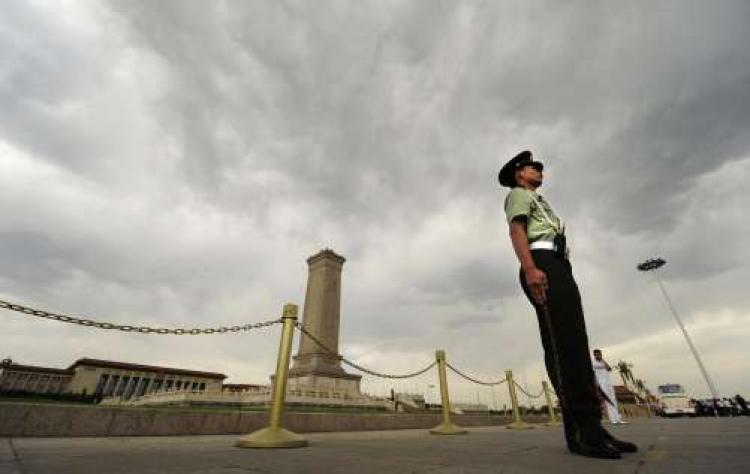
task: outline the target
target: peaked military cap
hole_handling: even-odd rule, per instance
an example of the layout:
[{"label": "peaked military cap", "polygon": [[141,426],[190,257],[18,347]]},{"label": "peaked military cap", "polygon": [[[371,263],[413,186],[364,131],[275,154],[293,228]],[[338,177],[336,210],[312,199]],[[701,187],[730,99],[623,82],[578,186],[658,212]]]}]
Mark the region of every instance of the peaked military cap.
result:
[{"label": "peaked military cap", "polygon": [[540,171],[544,168],[542,162],[534,161],[532,157],[532,152],[528,150],[524,150],[516,155],[503,166],[499,172],[498,179],[500,185],[507,187],[511,187],[515,186],[515,171],[522,167],[529,165]]}]

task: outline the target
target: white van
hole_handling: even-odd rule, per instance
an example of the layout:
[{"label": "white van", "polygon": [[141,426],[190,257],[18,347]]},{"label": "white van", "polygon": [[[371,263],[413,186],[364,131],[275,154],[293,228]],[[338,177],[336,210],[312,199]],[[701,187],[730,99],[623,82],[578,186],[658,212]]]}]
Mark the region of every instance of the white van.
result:
[{"label": "white van", "polygon": [[660,405],[660,412],[661,416],[669,417],[678,416],[688,416],[693,417],[696,413],[695,406],[690,400],[682,386],[678,384],[666,384],[658,386]]}]

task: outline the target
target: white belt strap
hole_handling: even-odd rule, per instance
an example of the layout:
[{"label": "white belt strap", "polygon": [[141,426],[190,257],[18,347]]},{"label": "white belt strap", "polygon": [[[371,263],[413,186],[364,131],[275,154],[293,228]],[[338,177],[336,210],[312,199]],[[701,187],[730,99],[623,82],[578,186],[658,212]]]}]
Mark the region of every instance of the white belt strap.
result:
[{"label": "white belt strap", "polygon": [[542,249],[545,250],[555,250],[556,248],[554,242],[550,241],[544,241],[541,240],[530,243],[529,246],[530,250]]}]

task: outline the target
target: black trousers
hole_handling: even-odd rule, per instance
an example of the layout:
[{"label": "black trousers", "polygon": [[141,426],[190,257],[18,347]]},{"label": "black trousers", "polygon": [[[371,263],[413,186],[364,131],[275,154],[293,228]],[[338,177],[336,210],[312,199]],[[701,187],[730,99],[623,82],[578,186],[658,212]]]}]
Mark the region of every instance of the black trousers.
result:
[{"label": "black trousers", "polygon": [[591,361],[588,340],[580,294],[572,273],[570,262],[565,258],[558,256],[553,250],[532,250],[532,257],[537,267],[547,275],[548,282],[547,301],[547,315],[544,309],[534,303],[522,271],[519,278],[525,294],[536,310],[545,357],[545,364],[549,378],[558,396],[563,414],[566,439],[569,445],[576,442],[594,442],[601,434],[601,408],[594,374]]}]

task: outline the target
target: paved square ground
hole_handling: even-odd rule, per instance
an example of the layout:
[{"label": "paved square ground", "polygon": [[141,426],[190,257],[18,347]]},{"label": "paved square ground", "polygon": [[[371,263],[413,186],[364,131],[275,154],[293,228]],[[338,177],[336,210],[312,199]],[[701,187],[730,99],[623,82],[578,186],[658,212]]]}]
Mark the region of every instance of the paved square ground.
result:
[{"label": "paved square ground", "polygon": [[629,425],[609,427],[617,436],[639,443],[641,451],[618,460],[597,460],[571,455],[563,447],[562,428],[539,427],[526,431],[514,431],[501,427],[472,428],[470,434],[463,436],[433,436],[422,430],[307,434],[311,447],[289,450],[251,450],[232,447],[238,436],[140,437],[116,438],[28,438],[0,439],[0,472],[17,474],[160,473],[284,473],[369,474],[434,473],[438,474],[519,473],[622,473],[719,474],[750,473],[750,418],[653,419],[636,420]]}]

